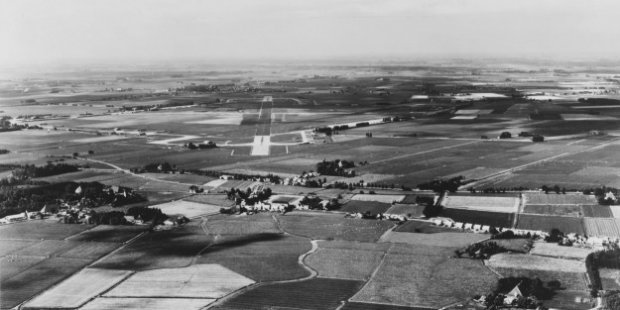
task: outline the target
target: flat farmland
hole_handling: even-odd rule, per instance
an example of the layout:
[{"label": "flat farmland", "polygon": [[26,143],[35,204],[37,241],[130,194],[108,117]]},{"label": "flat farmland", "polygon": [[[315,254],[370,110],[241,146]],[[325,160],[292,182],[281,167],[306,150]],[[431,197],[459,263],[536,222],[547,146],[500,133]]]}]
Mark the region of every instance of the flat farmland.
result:
[{"label": "flat farmland", "polygon": [[349,302],[347,302],[340,310],[433,310],[433,308],[419,307],[413,307],[401,306],[373,303]]},{"label": "flat farmland", "polygon": [[620,218],[620,206],[610,206],[610,210],[614,218]]},{"label": "flat farmland", "polygon": [[340,306],[342,301],[346,300],[354,294],[362,286],[363,282],[359,281],[334,279],[315,278],[307,281],[274,284],[268,284],[259,286],[244,293],[227,300],[221,305],[213,308],[216,309],[258,309],[279,308],[302,309],[307,310],[314,309],[318,310],[335,309]]},{"label": "flat farmland", "polygon": [[396,204],[391,207],[384,213],[387,215],[397,215],[404,216],[408,218],[418,218],[424,216],[423,211],[425,207],[424,206],[407,204]]},{"label": "flat farmland", "polygon": [[46,221],[28,221],[7,225],[0,225],[0,239],[5,240],[19,239],[20,240],[39,240],[43,239],[48,240],[62,240],[68,237],[90,229],[94,227],[94,225],[70,225],[62,224]]},{"label": "flat farmland", "polygon": [[191,218],[197,217],[202,215],[206,215],[219,213],[220,206],[212,205],[201,203],[178,200],[166,203],[150,206],[150,208],[159,208],[165,214],[170,216],[175,215],[182,215],[186,217]]},{"label": "flat farmland", "polygon": [[195,310],[199,310],[212,303],[216,299],[202,298],[122,298],[101,297],[93,300],[79,309],[86,310],[109,310],[114,309],[137,310],[147,309],[154,310],[167,310],[172,309]]},{"label": "flat farmland", "polygon": [[71,249],[80,243],[75,242],[71,242],[62,240],[43,240],[29,246],[16,251],[12,253],[13,255],[24,256],[43,256],[47,257],[54,256],[59,253],[64,252]]},{"label": "flat farmland", "polygon": [[234,272],[217,264],[196,264],[184,268],[166,269],[161,269],[137,272],[105,294],[106,297],[168,297],[191,298],[219,298],[238,289],[254,283],[252,280]]},{"label": "flat farmland", "polygon": [[420,245],[455,248],[464,247],[477,242],[488,239],[490,235],[459,232],[448,232],[426,233],[396,232],[391,231],[382,236],[380,241],[383,242],[408,244],[413,245]]},{"label": "flat farmland", "polygon": [[404,195],[392,195],[370,194],[355,194],[351,199],[351,200],[362,201],[371,201],[391,204],[392,203],[396,202],[397,203],[402,201],[405,197]]},{"label": "flat farmland", "polygon": [[620,219],[612,218],[584,218],[585,233],[589,236],[605,236],[613,238],[620,238]]},{"label": "flat farmland", "polygon": [[593,217],[610,218],[614,217],[613,213],[612,212],[612,208],[614,208],[614,206],[604,205],[583,205],[582,208],[584,217]]},{"label": "flat farmland", "polygon": [[511,197],[474,196],[460,196],[462,195],[454,196],[450,195],[443,200],[444,207],[468,210],[472,210],[492,212],[497,212],[514,213],[518,211],[519,199]]},{"label": "flat farmland", "polygon": [[0,257],[3,256],[13,253],[13,252],[30,246],[40,241],[35,240],[8,240],[0,239]]},{"label": "flat farmland", "polygon": [[29,268],[7,279],[2,279],[1,284],[3,297],[0,300],[0,308],[11,308],[43,291],[84,267],[92,261],[87,259],[73,259],[56,257],[52,257],[33,265]]},{"label": "flat farmland", "polygon": [[196,261],[200,264],[219,264],[244,276],[259,282],[298,279],[308,276],[309,272],[299,264],[298,259],[302,254],[308,252],[312,247],[309,241],[304,238],[279,234],[257,234],[253,235],[241,235],[218,238],[215,243],[200,254]]},{"label": "flat farmland", "polygon": [[193,195],[182,200],[187,201],[194,202],[225,207],[232,205],[233,201],[228,199],[225,194],[214,194],[208,193],[210,194],[197,195]]},{"label": "flat farmland", "polygon": [[553,228],[558,229],[564,233],[576,233],[582,235],[585,233],[583,219],[574,217],[558,216],[551,216],[528,214],[519,214],[516,228],[528,230],[538,230],[546,232],[550,232]]},{"label": "flat farmland", "polygon": [[525,205],[524,208],[523,213],[535,214],[546,215],[571,216],[572,217],[583,217],[583,211],[580,205]]},{"label": "flat farmland", "polygon": [[146,270],[156,268],[176,268],[188,266],[197,254],[212,242],[212,237],[206,235],[198,223],[191,222],[183,226],[169,230],[148,232],[124,248],[94,265],[95,268],[116,269]]},{"label": "flat farmland", "polygon": [[241,235],[270,234],[280,234],[281,230],[279,229],[278,224],[270,214],[265,213],[250,216],[238,215],[234,215],[230,216],[226,215],[217,215],[208,218],[201,223],[201,227],[204,232],[205,233],[211,236],[225,236],[230,235],[234,236]]},{"label": "flat farmland", "polygon": [[487,225],[497,227],[512,227],[515,215],[514,213],[496,212],[477,211],[473,210],[454,209],[444,208],[442,211],[442,216],[450,218],[457,222],[470,223],[474,224]]},{"label": "flat farmland", "polygon": [[547,283],[556,280],[560,282],[562,288],[569,290],[583,291],[587,290],[587,277],[585,272],[579,272],[575,270],[571,271],[561,271],[521,268],[525,266],[501,267],[490,266],[504,277],[519,277],[538,278]]},{"label": "flat farmland", "polygon": [[388,247],[384,244],[370,243],[336,242],[320,241],[318,250],[305,258],[305,262],[312,268],[318,271],[318,277],[327,278],[334,278],[354,280],[368,280],[375,269],[379,264]]},{"label": "flat farmland", "polygon": [[143,226],[125,225],[127,226],[109,225],[100,225],[70,237],[69,240],[75,241],[94,242],[123,243],[127,241],[141,233],[146,231],[147,227]]},{"label": "flat farmland", "polygon": [[602,281],[603,287],[603,289],[608,290],[616,290],[620,289],[620,270],[616,269],[603,268],[599,268],[599,273]]},{"label": "flat farmland", "polygon": [[28,269],[29,268],[34,265],[41,262],[47,258],[43,256],[20,256],[8,255],[0,257],[0,281],[4,282],[4,281],[17,274]]},{"label": "flat farmland", "polygon": [[369,211],[372,216],[385,213],[389,209],[393,206],[389,203],[384,203],[372,201],[351,200],[344,204],[340,209],[340,211],[351,213],[360,213],[364,214]]},{"label": "flat farmland", "polygon": [[342,240],[366,242],[372,242],[378,240],[383,233],[395,225],[394,223],[386,221],[366,220],[346,218],[341,214],[328,214],[316,216],[314,215],[295,215],[294,213],[283,216],[277,216],[283,230],[289,233],[314,239],[329,240]]},{"label": "flat farmland", "polygon": [[[87,268],[75,274],[62,282],[58,285],[38,296],[24,305],[24,309],[35,308],[33,309],[46,308],[76,308],[84,304],[91,299],[107,290],[124,279],[131,274],[131,271],[121,270],[110,270]],[[71,291],[71,295],[66,293]]]},{"label": "flat farmland", "polygon": [[[378,271],[373,277],[351,300],[355,302],[366,302],[405,306],[438,308],[452,303],[470,299],[474,295],[480,292],[490,291],[495,285],[498,278],[479,261],[466,259],[457,259],[451,258],[435,248],[417,247],[398,245],[390,249]],[[392,285],[399,282],[399,285]]]},{"label": "flat farmland", "polygon": [[526,204],[530,204],[555,205],[559,205],[566,204],[570,205],[581,204],[597,204],[596,198],[592,195],[574,194],[562,194],[548,193],[550,194],[541,193],[525,192],[524,196],[526,200]]},{"label": "flat farmland", "polygon": [[571,247],[561,246],[555,243],[539,242],[535,242],[529,254],[542,256],[563,258],[585,260],[588,254],[594,251],[593,249],[584,248],[580,248],[573,246]]},{"label": "flat farmland", "polygon": [[585,262],[577,260],[548,257],[524,254],[514,254],[501,253],[494,255],[489,259],[485,261],[487,265],[493,268],[526,268],[530,270],[545,271],[570,272],[578,272],[585,273],[586,269]]}]

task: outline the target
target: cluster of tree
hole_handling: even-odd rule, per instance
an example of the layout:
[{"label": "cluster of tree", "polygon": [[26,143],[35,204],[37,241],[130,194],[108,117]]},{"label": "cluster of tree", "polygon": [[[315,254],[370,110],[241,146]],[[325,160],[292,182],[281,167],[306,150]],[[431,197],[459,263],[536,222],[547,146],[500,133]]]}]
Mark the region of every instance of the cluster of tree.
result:
[{"label": "cluster of tree", "polygon": [[438,204],[436,205],[432,204],[428,204],[430,205],[426,205],[423,211],[424,216],[428,218],[435,217],[439,216],[442,212],[444,207]]},{"label": "cluster of tree", "polygon": [[202,92],[219,92],[220,90],[220,86],[218,85],[196,85],[192,83],[192,85],[188,85],[181,88],[178,88],[177,91]]},{"label": "cluster of tree", "polygon": [[496,228],[494,227],[490,227],[489,231],[491,234],[491,239],[528,239],[532,237],[529,233],[524,235],[518,235],[514,233],[514,232],[510,230],[506,230],[501,232]]},{"label": "cluster of tree", "polygon": [[553,187],[546,186],[548,185],[544,185],[540,188],[546,193],[544,194],[548,194],[551,191],[555,192],[557,194],[566,194],[566,188],[562,187],[561,189],[558,185],[554,185]]},{"label": "cluster of tree", "polygon": [[611,310],[620,309],[620,290],[606,290],[604,294],[602,294],[602,302],[599,309],[602,310]]},{"label": "cluster of tree", "polygon": [[13,169],[12,174],[13,177],[19,180],[23,180],[31,178],[43,177],[57,175],[66,173],[75,172],[79,170],[78,166],[62,163],[55,164],[47,161],[47,164],[43,166],[28,165],[28,164]]},{"label": "cluster of tree", "polygon": [[12,123],[10,122],[11,118],[11,117],[7,116],[3,116],[0,120],[0,132],[17,131],[17,130],[28,129],[42,129],[42,127],[36,125],[32,126],[31,126],[27,124],[20,124]]},{"label": "cluster of tree", "polygon": [[165,162],[163,163],[151,163],[139,168],[131,168],[130,171],[134,173],[138,173],[151,172],[155,173],[164,172],[164,173],[177,172],[181,174],[188,173],[198,175],[215,177],[218,178],[224,175],[226,175],[235,180],[254,180],[262,182],[268,182],[276,184],[281,184],[282,180],[280,176],[270,174],[266,175],[244,174],[237,173],[229,174],[219,171],[191,169],[186,170],[184,169],[177,169],[177,166]]},{"label": "cluster of tree", "polygon": [[356,123],[356,127],[365,127],[370,126],[370,123],[368,122],[358,122],[360,123]]},{"label": "cluster of tree", "polygon": [[318,133],[322,133],[328,136],[336,135],[340,131],[346,130],[350,128],[348,125],[338,125],[340,126],[328,127],[323,127],[315,128],[314,131]]},{"label": "cluster of tree", "polygon": [[506,131],[500,134],[499,139],[508,139],[512,137],[511,133]]},{"label": "cluster of tree", "polygon": [[365,134],[367,138],[372,138],[373,137],[372,132],[368,132]]},{"label": "cluster of tree", "polygon": [[355,176],[355,172],[351,170],[345,170],[355,167],[355,163],[352,161],[341,160],[337,159],[332,161],[327,161],[324,159],[323,161],[316,164],[316,171],[320,174],[324,175],[343,176],[351,177]]},{"label": "cluster of tree", "polygon": [[10,151],[6,149],[0,149],[0,154],[6,154],[10,153]]},{"label": "cluster of tree", "polygon": [[131,207],[126,211],[126,215],[132,216],[137,219],[140,219],[145,222],[152,221],[159,223],[163,222],[168,216],[162,212],[160,208],[138,207]]},{"label": "cluster of tree", "polygon": [[125,218],[125,213],[121,211],[111,211],[109,212],[98,212],[93,214],[91,220],[92,223],[97,225],[101,224],[106,225],[127,225],[128,223]]},{"label": "cluster of tree", "polygon": [[142,173],[146,172],[153,173],[167,173],[172,172],[177,170],[176,165],[171,165],[171,164],[167,162],[162,162],[164,163],[150,163],[146,165],[141,168],[131,168],[130,171],[134,173]]},{"label": "cluster of tree", "polygon": [[90,201],[90,205],[97,205],[110,204],[113,206],[121,206],[126,204],[145,201],[145,198],[135,193],[124,191],[124,194],[115,193],[106,185],[96,182],[59,182],[61,183],[48,184],[23,188],[12,186],[4,186],[0,187],[0,218],[7,215],[20,213],[26,211],[38,211],[45,205],[58,203],[56,201],[74,202],[82,200]]},{"label": "cluster of tree", "polygon": [[234,201],[236,205],[240,205],[243,200],[246,205],[252,205],[258,202],[266,200],[272,195],[272,190],[267,187],[256,191],[252,191],[252,189],[248,188],[244,191],[238,189],[232,188],[226,192],[228,199]]},{"label": "cluster of tree", "polygon": [[208,141],[207,143],[203,143],[195,144],[193,142],[189,142],[183,146],[191,150],[202,149],[208,149],[215,148],[217,147],[216,143],[212,141]]},{"label": "cluster of tree", "polygon": [[336,181],[336,182],[333,183],[325,187],[328,188],[333,188],[340,189],[349,190],[351,191],[355,189],[355,185],[353,183],[349,183]]},{"label": "cluster of tree", "polygon": [[469,192],[473,194],[477,193],[492,194],[501,193],[505,193],[511,191],[521,191],[530,190],[530,188],[523,187],[519,186],[521,187],[511,187],[491,188],[475,189],[474,187],[468,188]]},{"label": "cluster of tree", "polygon": [[615,243],[611,243],[606,249],[590,253],[586,258],[586,269],[592,284],[591,285],[591,295],[595,298],[598,294],[598,290],[602,289],[602,283],[599,272],[599,268],[620,269],[620,247]]},{"label": "cluster of tree", "polygon": [[481,242],[475,243],[470,245],[464,249],[460,249],[455,251],[456,256],[460,258],[465,254],[467,254],[469,258],[478,259],[487,259],[492,255],[508,251],[506,248],[499,245],[495,242]]},{"label": "cluster of tree", "polygon": [[301,204],[306,205],[307,205],[309,209],[316,210],[336,210],[340,208],[341,206],[340,202],[336,199],[334,198],[330,200],[327,204],[323,205],[321,203],[322,199],[317,196],[305,196],[300,202]]},{"label": "cluster of tree", "polygon": [[597,199],[599,204],[604,205],[611,205],[620,203],[619,194],[619,189],[615,188],[603,186],[596,188],[583,190],[583,194],[590,195],[595,195]]},{"label": "cluster of tree", "polygon": [[451,178],[447,180],[442,179],[438,180],[435,180],[417,185],[418,188],[422,190],[431,190],[438,193],[441,193],[445,191],[456,192],[461,185],[466,184],[463,182],[464,178],[463,176],[456,176],[458,177]]}]

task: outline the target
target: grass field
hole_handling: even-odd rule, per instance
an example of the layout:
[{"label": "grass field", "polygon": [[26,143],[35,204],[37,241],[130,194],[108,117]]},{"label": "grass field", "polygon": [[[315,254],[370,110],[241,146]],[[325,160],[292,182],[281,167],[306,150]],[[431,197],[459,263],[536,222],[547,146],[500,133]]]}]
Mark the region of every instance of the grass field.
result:
[{"label": "grass field", "polygon": [[492,212],[469,210],[444,208],[441,215],[452,219],[457,222],[470,223],[474,224],[487,225],[495,227],[512,227],[515,214],[502,212]]},{"label": "grass field", "polygon": [[419,307],[409,307],[403,306],[389,305],[373,303],[349,302],[347,302],[343,307],[339,309],[344,310],[433,310],[433,308]]},{"label": "grass field", "polygon": [[385,213],[389,209],[393,206],[389,203],[385,203],[373,201],[351,200],[343,205],[340,209],[340,211],[351,213],[360,213],[364,214],[368,212],[374,216]]},{"label": "grass field", "polygon": [[426,234],[439,233],[454,233],[458,231],[445,227],[436,226],[432,223],[428,222],[416,221],[408,221],[396,227],[393,231],[397,232],[412,233],[422,233]]},{"label": "grass field", "polygon": [[620,206],[610,206],[611,212],[614,218],[620,218]]},{"label": "grass field", "polygon": [[26,240],[39,240],[43,239],[48,240],[61,240],[73,235],[94,227],[93,225],[68,225],[45,221],[28,221],[24,222],[16,223],[9,225],[0,225],[0,239],[7,240],[15,239]]},{"label": "grass field", "polygon": [[321,241],[319,244],[319,249],[305,258],[305,262],[312,268],[318,271],[318,277],[329,278],[336,278],[354,280],[368,280],[373,271],[379,264],[387,248],[384,244],[371,243],[337,242]]},{"label": "grass field", "polygon": [[113,298],[107,297],[105,298],[97,298],[87,304],[79,309],[86,310],[109,310],[114,309],[137,310],[147,309],[154,310],[167,310],[172,309],[195,310],[203,309],[206,306],[212,303],[216,299],[202,298]]},{"label": "grass field", "polygon": [[137,272],[105,294],[104,296],[111,297],[163,297],[186,298],[219,298],[231,292],[255,282],[247,278],[217,264],[196,264],[183,268],[165,269],[160,269]]},{"label": "grass field", "polygon": [[583,217],[583,211],[580,205],[525,205],[524,208],[523,213],[546,215],[570,216],[575,217]]},{"label": "grass field", "polygon": [[590,236],[605,236],[613,238],[620,238],[620,219],[612,218],[584,218],[585,233]]},{"label": "grass field", "polygon": [[603,285],[603,289],[608,290],[620,290],[620,270],[616,269],[603,268],[599,268],[599,273]]},{"label": "grass field", "polygon": [[583,235],[585,232],[582,218],[555,216],[550,216],[527,214],[519,214],[516,228],[528,230],[538,230],[546,232],[550,232],[554,228],[559,230],[564,233],[575,233]]},{"label": "grass field", "polygon": [[213,205],[224,207],[227,207],[233,204],[233,201],[229,200],[225,194],[206,194],[202,195],[193,195],[182,200]]},{"label": "grass field", "polygon": [[76,308],[84,304],[91,299],[107,290],[124,279],[131,274],[131,271],[121,270],[110,270],[87,268],[75,274],[62,282],[58,285],[38,296],[24,305],[25,309],[32,308]]},{"label": "grass field", "polygon": [[98,226],[70,237],[69,239],[73,241],[102,242],[122,243],[127,241],[141,233],[147,230],[147,227],[143,226],[125,225],[127,226],[109,225],[98,225]]},{"label": "grass field", "polygon": [[[436,247],[414,247],[402,245],[392,247],[388,253],[376,274],[351,300],[357,302],[370,302],[406,306],[429,307],[436,308],[460,301],[469,299],[475,294],[491,290],[497,281],[497,276],[479,262],[474,260],[450,258],[445,251],[438,251]],[[399,285],[392,285],[399,282]]]},{"label": "grass field", "polygon": [[586,291],[587,287],[586,275],[585,271],[581,272],[577,270],[571,270],[563,271],[540,269],[533,269],[526,265],[516,265],[512,267],[502,267],[490,266],[504,277],[520,277],[537,278],[546,283],[550,281],[556,280],[560,282],[562,288],[569,290]]},{"label": "grass field", "polygon": [[561,246],[555,243],[539,242],[535,242],[530,254],[535,255],[553,257],[573,259],[585,260],[588,254],[592,252],[592,249],[584,248],[580,248],[573,246],[571,247]]},{"label": "grass field", "polygon": [[519,202],[518,198],[506,197],[480,196],[473,196],[449,195],[443,202],[444,207],[449,208],[493,212],[497,212],[512,213],[517,212]]},{"label": "grass field", "polygon": [[356,194],[351,198],[352,200],[365,201],[371,201],[385,203],[390,204],[394,202],[401,202],[406,197],[403,195],[391,195],[371,194]]},{"label": "grass field", "polygon": [[394,223],[387,221],[366,220],[345,218],[342,214],[326,214],[316,215],[312,214],[306,215],[295,215],[294,213],[283,216],[277,216],[284,231],[295,235],[304,236],[312,239],[327,240],[343,240],[365,242],[373,242],[379,239],[382,234],[390,228],[394,226]]},{"label": "grass field", "polygon": [[316,278],[310,280],[288,283],[263,285],[243,293],[228,300],[223,304],[213,309],[307,309],[325,310],[338,308],[342,301],[346,300],[351,296],[362,286],[363,282],[350,280]]}]

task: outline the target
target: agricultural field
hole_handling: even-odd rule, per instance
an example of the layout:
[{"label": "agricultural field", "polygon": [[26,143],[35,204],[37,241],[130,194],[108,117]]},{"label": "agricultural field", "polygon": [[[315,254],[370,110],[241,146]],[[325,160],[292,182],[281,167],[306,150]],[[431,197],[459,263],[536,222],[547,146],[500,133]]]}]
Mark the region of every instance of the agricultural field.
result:
[{"label": "agricultural field", "polygon": [[352,200],[363,201],[371,201],[391,204],[394,203],[398,203],[403,201],[401,200],[405,199],[405,195],[391,195],[371,194],[356,194],[350,199]]},{"label": "agricultural field", "polygon": [[460,232],[455,231],[453,232],[418,233],[389,231],[381,237],[380,242],[399,243],[414,245],[421,245],[441,247],[456,248],[463,247],[489,238],[489,235]]},{"label": "agricultural field", "polygon": [[605,205],[582,205],[583,215],[585,217],[594,217],[611,218],[615,216],[612,212],[612,210],[613,206]]},{"label": "agricultural field", "polygon": [[592,195],[574,194],[562,194],[548,193],[550,194],[540,193],[527,192],[523,194],[527,205],[571,205],[588,204],[590,205],[597,204],[596,198]]},{"label": "agricultural field", "polygon": [[444,208],[442,211],[441,216],[450,218],[457,222],[470,223],[474,224],[487,225],[495,227],[503,227],[508,228],[513,227],[515,215],[514,213],[498,212],[492,212],[472,210],[456,209],[452,209]]},{"label": "agricultural field", "polygon": [[479,211],[494,212],[514,213],[518,211],[519,199],[510,197],[474,196],[450,195],[444,199],[442,203],[445,208],[450,208]]},{"label": "agricultural field", "polygon": [[604,236],[614,238],[620,238],[620,219],[614,218],[584,218],[585,233],[590,236]]},{"label": "agricultural field", "polygon": [[342,301],[346,300],[352,296],[364,283],[360,281],[333,279],[316,278],[299,282],[294,282],[274,284],[267,284],[259,286],[225,301],[224,303],[213,308],[214,309],[262,309],[272,307],[283,308],[306,309],[314,309],[318,310],[329,309],[335,309],[339,307]]},{"label": "agricultural field", "polygon": [[564,233],[574,233],[582,235],[586,232],[584,228],[584,221],[585,219],[573,217],[559,216],[551,216],[528,214],[519,214],[518,216],[516,228],[527,230],[537,230],[545,232],[549,232],[553,229],[558,229]]},{"label": "agricultural field", "polygon": [[283,230],[291,234],[305,237],[317,240],[341,240],[365,242],[373,242],[379,239],[383,233],[395,225],[394,223],[388,221],[366,220],[346,218],[341,214],[299,214],[292,213],[282,216],[278,216],[278,220]]},{"label": "agricultural field", "polygon": [[358,243],[339,241],[319,241],[317,250],[305,258],[305,263],[318,272],[318,276],[322,278],[334,278],[365,281],[369,279],[372,273],[379,265],[389,245],[378,243]]},{"label": "agricultural field", "polygon": [[[480,262],[475,260],[450,258],[446,251],[430,246],[411,247],[406,245],[394,245],[388,252],[378,271],[373,277],[351,300],[355,302],[365,302],[405,306],[438,308],[456,302],[468,299],[477,293],[489,291],[496,283],[498,277]],[[401,283],[396,286],[392,283]]]},{"label": "agricultural field", "polygon": [[385,215],[396,215],[403,216],[409,219],[413,218],[417,218],[424,217],[423,213],[425,206],[420,205],[404,204],[395,204],[390,207],[386,212],[385,210]]},{"label": "agricultural field", "polygon": [[159,310],[177,309],[192,310],[199,310],[212,303],[216,299],[202,298],[124,298],[99,297],[88,303],[80,309],[85,310],[106,310],[115,309],[138,310],[146,309]]},{"label": "agricultural field", "polygon": [[91,299],[107,290],[121,281],[131,274],[131,271],[121,270],[110,270],[87,268],[75,274],[58,285],[29,301],[24,306],[25,309],[34,308],[34,309],[45,308],[76,308],[84,304]]},{"label": "agricultural field", "polygon": [[523,254],[513,254],[501,253],[492,256],[491,258],[485,261],[485,264],[493,268],[519,268],[538,271],[571,272],[578,272],[585,273],[585,262],[571,259],[565,259]]},{"label": "agricultural field", "polygon": [[599,273],[603,285],[603,289],[608,290],[619,290],[620,288],[620,270],[616,269],[603,268],[599,268]]},{"label": "agricultural field", "polygon": [[583,260],[587,257],[587,255],[594,251],[594,249],[586,248],[582,248],[574,246],[571,247],[561,246],[555,243],[551,243],[545,242],[539,241],[541,242],[535,242],[529,254],[535,255],[561,258]]},{"label": "agricultural field", "polygon": [[413,307],[401,306],[373,303],[349,302],[348,302],[340,309],[345,310],[431,310],[434,308],[418,307]]},{"label": "agricultural field", "polygon": [[584,216],[584,211],[580,205],[530,205],[524,205],[523,213],[531,214],[546,215],[568,216],[573,217],[580,217]]},{"label": "agricultural field", "polygon": [[373,201],[355,200],[351,200],[340,207],[340,211],[351,213],[360,213],[364,214],[367,212],[374,216],[385,213],[393,206],[389,203],[385,203]]},{"label": "agricultural field", "polygon": [[610,210],[612,214],[612,217],[616,218],[620,218],[620,206],[610,206]]},{"label": "agricultural field", "polygon": [[162,204],[154,205],[150,206],[150,208],[159,208],[165,214],[169,216],[180,215],[184,216],[188,218],[193,218],[206,215],[215,214],[219,213],[221,206],[207,204],[187,201],[178,200]]},{"label": "agricultural field", "polygon": [[251,279],[247,278],[217,264],[197,264],[186,267],[170,269],[163,268],[154,270],[142,271],[137,272],[103,295],[107,297],[161,297],[184,298],[219,298],[231,292],[254,283]]}]

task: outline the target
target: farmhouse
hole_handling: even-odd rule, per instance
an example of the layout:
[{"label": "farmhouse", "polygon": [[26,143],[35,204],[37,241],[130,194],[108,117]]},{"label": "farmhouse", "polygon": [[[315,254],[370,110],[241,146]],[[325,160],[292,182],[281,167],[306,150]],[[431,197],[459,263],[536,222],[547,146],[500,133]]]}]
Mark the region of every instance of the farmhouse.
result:
[{"label": "farmhouse", "polygon": [[4,218],[0,219],[0,223],[12,223],[16,222],[25,221],[29,218],[29,215],[27,211],[26,212],[18,214],[5,216]]}]

